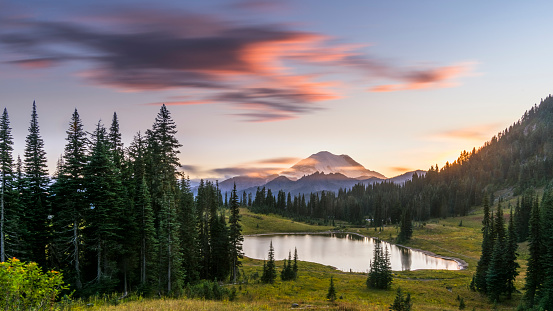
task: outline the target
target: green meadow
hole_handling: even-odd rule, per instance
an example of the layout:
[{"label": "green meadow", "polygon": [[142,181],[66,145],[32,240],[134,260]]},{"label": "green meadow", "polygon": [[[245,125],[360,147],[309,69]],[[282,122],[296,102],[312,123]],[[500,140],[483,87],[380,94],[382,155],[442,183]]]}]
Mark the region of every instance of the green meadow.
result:
[{"label": "green meadow", "polygon": [[[511,300],[503,301],[495,306],[484,296],[469,289],[469,285],[480,255],[482,211],[478,210],[465,217],[455,217],[430,221],[426,223],[414,223],[414,236],[405,246],[432,252],[442,256],[459,258],[468,263],[468,269],[456,271],[436,270],[422,270],[394,272],[394,280],[390,290],[378,290],[368,289],[365,284],[367,276],[365,273],[350,273],[339,271],[332,267],[308,262],[299,262],[298,280],[282,282],[279,277],[274,284],[262,284],[259,279],[262,271],[263,261],[244,258],[238,285],[225,284],[224,287],[230,290],[234,287],[237,294],[233,301],[215,301],[183,298],[173,299],[166,298],[160,299],[131,296],[121,300],[112,297],[94,298],[88,301],[75,301],[71,308],[79,310],[272,310],[306,309],[311,310],[388,310],[396,295],[397,288],[401,286],[402,292],[410,294],[414,310],[459,310],[459,298],[463,298],[467,310],[513,310],[517,307],[522,294],[518,291]],[[283,232],[316,232],[332,230],[340,230],[357,233],[393,242],[399,231],[398,227],[390,226],[381,229],[348,227],[341,225],[337,228],[299,223],[276,215],[258,215],[241,209],[243,230],[244,235]],[[517,289],[520,291],[523,285],[526,253],[526,244],[520,244],[519,251],[520,274],[517,279]],[[333,302],[327,301],[326,297],[331,277],[333,277],[338,299]],[[278,272],[283,268],[283,261],[276,261]]]}]

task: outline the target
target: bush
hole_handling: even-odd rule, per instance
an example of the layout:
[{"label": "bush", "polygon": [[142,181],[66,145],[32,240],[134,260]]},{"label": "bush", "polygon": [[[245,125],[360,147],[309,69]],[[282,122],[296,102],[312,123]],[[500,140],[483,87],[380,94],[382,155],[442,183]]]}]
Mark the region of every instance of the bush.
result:
[{"label": "bush", "polygon": [[52,309],[57,298],[61,291],[69,288],[64,284],[62,274],[56,271],[50,271],[43,273],[41,268],[34,262],[24,263],[13,257],[6,262],[0,263],[0,310],[39,310]]},{"label": "bush", "polygon": [[220,286],[218,282],[214,281],[203,280],[198,283],[193,285],[188,285],[186,289],[186,296],[190,298],[199,298],[209,300],[223,300],[226,298],[231,301],[235,299],[237,295],[236,290],[234,287],[230,290],[224,287]]}]

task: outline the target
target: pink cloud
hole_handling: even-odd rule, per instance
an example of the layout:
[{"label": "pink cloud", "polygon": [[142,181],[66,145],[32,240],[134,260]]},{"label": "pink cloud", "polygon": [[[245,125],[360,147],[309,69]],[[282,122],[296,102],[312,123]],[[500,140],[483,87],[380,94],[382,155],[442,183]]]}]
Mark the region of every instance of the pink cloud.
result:
[{"label": "pink cloud", "polygon": [[[341,84],[328,78],[328,71],[343,71],[357,74],[368,80],[385,80],[391,82],[371,87],[371,91],[378,92],[452,87],[456,79],[470,71],[470,65],[464,64],[427,69],[410,70],[399,68],[360,52],[361,45],[341,44],[327,35],[293,29],[281,25],[232,22],[219,16],[164,9],[143,8],[127,11],[113,10],[108,13],[72,17],[63,21],[43,21],[28,17],[20,18],[19,23],[0,21],[0,44],[15,51],[16,58],[11,62],[29,69],[43,68],[69,61],[79,62],[89,68],[78,75],[96,84],[124,91],[141,92],[174,89],[198,92],[196,97],[188,100],[170,100],[165,104],[178,105],[224,103],[237,112],[232,114],[250,122],[260,122],[288,120],[323,109],[322,103],[344,97],[337,87]],[[244,7],[271,6],[268,1],[244,1]]]},{"label": "pink cloud", "polygon": [[190,100],[192,101],[180,101],[164,102],[160,102],[148,103],[145,105],[151,105],[160,106],[164,104],[167,106],[171,106],[188,105],[199,105],[208,104],[212,104],[215,102],[205,101],[197,100],[199,101]]},{"label": "pink cloud", "polygon": [[470,63],[465,63],[452,66],[447,66],[429,70],[421,70],[397,75],[397,79],[404,81],[404,83],[379,85],[371,88],[370,91],[375,92],[385,92],[411,90],[427,89],[451,87],[458,84],[453,80],[468,74],[472,72],[474,64]]}]

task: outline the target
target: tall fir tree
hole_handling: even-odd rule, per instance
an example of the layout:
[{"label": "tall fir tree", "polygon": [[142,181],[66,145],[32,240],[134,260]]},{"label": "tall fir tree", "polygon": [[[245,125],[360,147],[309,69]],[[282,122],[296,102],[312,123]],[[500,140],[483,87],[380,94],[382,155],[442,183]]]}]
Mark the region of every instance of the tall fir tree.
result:
[{"label": "tall fir tree", "polygon": [[533,202],[529,223],[529,243],[528,247],[529,255],[527,267],[524,290],[525,288],[524,301],[528,308],[534,306],[536,299],[540,294],[541,286],[543,284],[544,274],[544,268],[542,264],[542,255],[545,251],[544,246],[541,227],[541,212],[537,197]]},{"label": "tall fir tree", "polygon": [[116,112],[114,112],[111,125],[108,134],[109,148],[112,154],[114,163],[117,168],[120,170],[123,163],[124,152],[123,151],[123,144],[121,139],[121,135],[119,125],[118,117]]},{"label": "tall fir tree", "polygon": [[487,290],[486,292],[492,302],[500,300],[500,296],[506,289],[507,284],[506,275],[506,265],[504,252],[506,248],[503,210],[500,203],[498,203],[494,222],[495,234],[494,244],[492,253],[486,276],[486,286]]},{"label": "tall fir tree", "polygon": [[337,297],[336,290],[334,284],[333,278],[331,275],[331,278],[329,288],[326,297],[326,299],[332,301],[330,302],[334,302],[335,301]]},{"label": "tall fir tree", "polygon": [[263,272],[261,277],[261,281],[264,283],[274,283],[274,282],[276,278],[276,269],[274,255],[274,249],[271,240],[268,254],[268,258],[266,263],[264,263]]},{"label": "tall fir tree", "polygon": [[152,199],[153,212],[156,216],[155,225],[158,238],[159,236],[158,264],[160,291],[169,293],[183,286],[182,255],[179,239],[180,225],[178,221],[178,201],[177,168],[180,167],[178,156],[180,152],[178,148],[182,146],[178,141],[176,137],[177,130],[176,125],[165,105],[162,105],[151,129],[146,132],[147,141],[146,168],[146,175]]},{"label": "tall fir tree", "polygon": [[155,217],[151,202],[151,196],[146,178],[145,169],[146,141],[139,131],[135,136],[128,149],[128,166],[132,173],[132,189],[130,189],[135,217],[135,222],[138,226],[137,235],[137,242],[140,246],[137,252],[139,271],[139,282],[141,291],[149,292],[157,283],[158,278],[157,267],[157,257],[158,241],[155,228]]},{"label": "tall fir tree", "polygon": [[88,140],[76,108],[70,120],[66,140],[66,144],[62,160],[59,164],[58,171],[55,181],[51,188],[53,193],[53,213],[54,243],[57,265],[66,272],[66,276],[79,291],[82,287],[81,264],[83,253],[82,229],[84,225],[84,216],[87,211],[88,207],[85,197],[84,171],[87,164],[87,147]]},{"label": "tall fir tree", "polygon": [[17,245],[18,235],[19,232],[18,227],[20,213],[19,212],[18,206],[13,198],[14,178],[14,163],[12,154],[13,148],[13,140],[8,113],[5,107],[0,120],[0,176],[1,180],[0,207],[0,262],[4,262],[8,258],[7,254],[15,255],[18,250],[12,246]]},{"label": "tall fir tree", "polygon": [[538,308],[549,310],[553,309],[553,189],[550,184],[544,192],[541,207],[541,226],[543,246],[541,257],[541,262],[543,278],[543,282],[538,294],[539,301],[538,302]]},{"label": "tall fir tree", "polygon": [[198,234],[196,229],[197,221],[193,194],[190,188],[190,182],[188,178],[181,178],[179,185],[180,192],[179,203],[179,212],[180,234],[181,243],[183,258],[183,267],[185,274],[185,282],[190,283],[196,282],[200,279],[199,266],[200,262],[198,246]]},{"label": "tall fir tree", "polygon": [[518,276],[518,269],[520,266],[517,262],[518,253],[517,252],[518,246],[517,242],[518,238],[516,233],[516,229],[514,223],[514,219],[512,209],[511,209],[510,213],[507,236],[506,241],[506,247],[504,255],[505,256],[506,284],[505,292],[507,293],[507,298],[511,299],[513,293],[516,291],[515,284],[516,277]]},{"label": "tall fir tree", "polygon": [[24,205],[24,223],[27,235],[24,239],[28,245],[27,254],[23,259],[37,262],[41,267],[47,267],[46,247],[49,243],[50,237],[48,230],[48,217],[49,213],[48,198],[48,190],[49,178],[47,168],[47,164],[46,153],[44,149],[44,142],[41,136],[38,121],[38,116],[35,102],[33,102],[30,125],[28,131],[24,153],[23,167],[24,169],[25,187],[23,190],[22,200]]},{"label": "tall fir tree", "polygon": [[211,235],[210,242],[212,259],[211,260],[211,267],[210,269],[213,277],[217,280],[226,280],[231,272],[229,233],[224,214],[220,213],[211,223]]},{"label": "tall fir tree", "polygon": [[373,254],[373,259],[370,263],[370,267],[368,276],[366,282],[368,288],[384,289],[388,289],[390,287],[393,280],[390,261],[388,249],[384,251],[382,249],[382,242],[376,239]]},{"label": "tall fir tree", "polygon": [[92,253],[88,255],[95,259],[95,271],[93,280],[101,284],[107,290],[113,290],[112,286],[115,277],[119,271],[117,266],[122,254],[123,234],[122,230],[123,222],[127,221],[123,216],[123,189],[121,181],[121,177],[109,152],[109,143],[105,127],[99,121],[92,135],[92,148],[87,166],[85,170],[86,196],[88,206],[86,219],[87,226],[85,231]]},{"label": "tall fir tree", "polygon": [[473,284],[475,289],[480,292],[485,293],[487,292],[487,274],[488,268],[492,255],[493,250],[492,227],[492,223],[490,213],[490,208],[487,196],[484,196],[483,205],[484,214],[482,222],[482,235],[483,235],[481,256],[478,262],[475,275],[473,279]]},{"label": "tall fir tree", "polygon": [[400,232],[397,237],[398,243],[402,243],[409,240],[412,236],[413,232],[412,220],[411,207],[406,207],[402,214],[400,228]]},{"label": "tall fir tree", "polygon": [[234,184],[232,192],[231,192],[229,208],[230,209],[229,222],[230,257],[231,269],[231,274],[233,283],[236,283],[238,268],[241,264],[240,259],[244,258],[243,257],[242,244],[244,239],[242,235],[242,227],[240,221],[240,214],[236,184]]}]

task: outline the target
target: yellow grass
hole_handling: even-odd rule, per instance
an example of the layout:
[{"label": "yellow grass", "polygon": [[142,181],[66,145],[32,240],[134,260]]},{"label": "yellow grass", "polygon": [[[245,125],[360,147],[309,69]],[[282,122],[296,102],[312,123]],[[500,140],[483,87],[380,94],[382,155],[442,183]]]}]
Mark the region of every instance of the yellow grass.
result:
[{"label": "yellow grass", "polygon": [[[412,240],[405,244],[407,246],[427,250],[443,256],[456,257],[465,260],[469,265],[468,269],[460,271],[426,270],[395,272],[392,288],[387,291],[368,289],[365,284],[367,275],[362,273],[350,273],[339,271],[331,267],[307,262],[299,262],[299,275],[298,280],[283,282],[279,279],[273,284],[263,284],[259,282],[263,261],[244,258],[239,285],[225,285],[229,288],[234,286],[239,294],[234,302],[224,301],[220,302],[192,299],[142,299],[123,303],[117,306],[98,305],[93,307],[75,306],[77,310],[235,310],[292,310],[292,304],[297,303],[301,309],[314,310],[388,310],[395,297],[397,288],[401,287],[403,292],[412,294],[413,310],[458,310],[459,303],[457,296],[464,298],[466,306],[465,310],[489,310],[493,307],[486,297],[471,291],[468,287],[480,256],[482,212],[479,210],[468,216],[436,220],[425,223],[416,223]],[[245,234],[280,232],[305,232],[328,231],[331,227],[310,225],[296,222],[274,215],[258,215],[242,209],[242,223]],[[393,242],[399,232],[395,226],[385,227],[383,231],[364,228],[348,228],[347,230]],[[515,293],[511,301],[504,301],[498,306],[498,310],[512,310],[516,308],[521,297],[521,293]],[[331,275],[334,279],[334,284],[339,298],[335,303],[325,300]],[[521,290],[523,283],[525,260],[518,260],[523,267],[515,285]],[[526,245],[522,244],[520,248],[521,258],[527,256]],[[276,261],[278,272],[282,269],[283,261]]]}]

